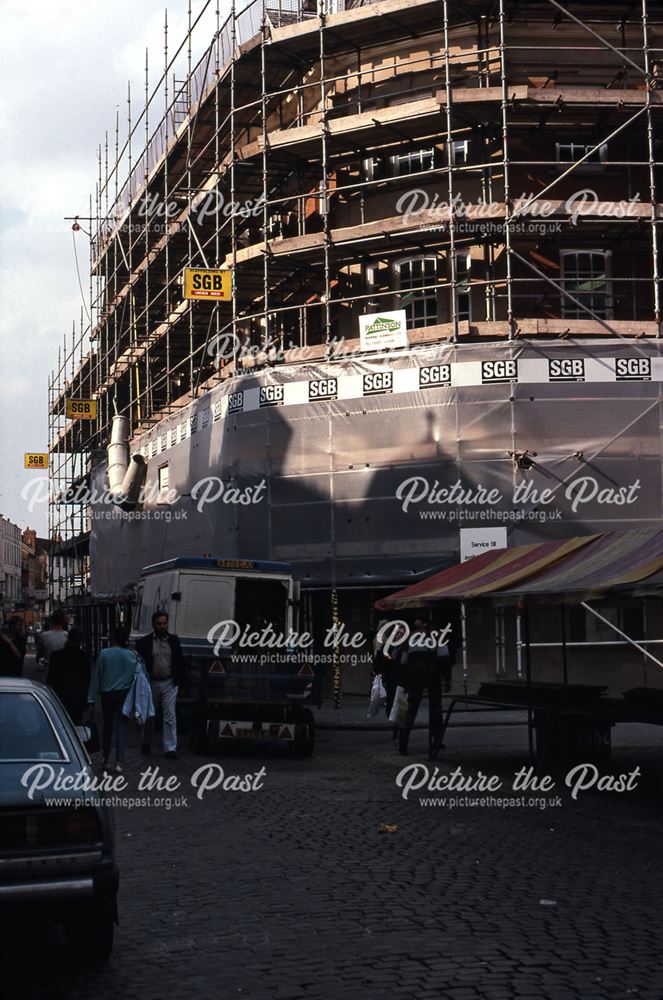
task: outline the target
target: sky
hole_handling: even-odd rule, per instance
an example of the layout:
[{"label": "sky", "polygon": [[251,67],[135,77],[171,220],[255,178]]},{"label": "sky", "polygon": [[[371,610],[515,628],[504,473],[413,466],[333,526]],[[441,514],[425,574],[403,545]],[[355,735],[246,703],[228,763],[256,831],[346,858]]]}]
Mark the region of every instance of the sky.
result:
[{"label": "sky", "polygon": [[[64,216],[89,215],[89,198],[98,176],[98,149],[107,129],[114,143],[116,110],[126,122],[128,79],[135,95],[144,95],[145,51],[149,47],[152,82],[163,69],[164,0],[29,0],[0,0],[0,299],[0,513],[22,527],[35,527],[40,535],[47,534],[47,505],[42,501],[31,512],[21,493],[29,482],[43,473],[23,469],[23,453],[48,451],[48,382],[65,334],[70,342],[72,323],[79,322],[82,302],[75,265],[71,225]],[[170,42],[180,44],[187,27],[187,0],[170,0],[167,6]],[[76,238],[84,291],[88,288],[89,241],[81,231]],[[194,17],[203,5],[202,0],[193,0]]]}]

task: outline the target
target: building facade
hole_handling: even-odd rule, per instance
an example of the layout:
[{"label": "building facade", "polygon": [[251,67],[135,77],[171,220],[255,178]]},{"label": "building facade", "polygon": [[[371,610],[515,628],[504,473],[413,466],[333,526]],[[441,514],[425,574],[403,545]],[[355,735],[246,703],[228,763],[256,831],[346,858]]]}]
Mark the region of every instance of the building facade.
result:
[{"label": "building facade", "polygon": [[43,622],[48,614],[48,540],[39,538],[35,530],[28,528],[23,531],[21,541],[21,603],[19,607],[25,620],[33,624]]},{"label": "building facade", "polygon": [[[224,22],[211,23],[209,3],[189,30],[188,64],[171,65],[122,141],[100,147],[91,254],[91,330],[83,331],[51,380],[53,530],[64,553],[79,559],[74,575],[100,595],[130,594],[142,565],[175,555],[208,553],[288,560],[316,602],[342,589],[348,616],[365,620],[375,595],[460,558],[464,532],[478,531],[478,545],[511,544],[661,520],[661,230],[663,163],[663,12],[652,0],[576,4],[571,16],[550,2],[389,0],[318,11],[292,1],[273,9],[256,0]],[[139,511],[129,514],[85,502],[85,488],[100,496],[107,485],[106,450],[115,413],[129,418],[131,450],[146,461],[148,494]],[[229,301],[184,298],[185,267],[226,269],[232,275]],[[71,397],[97,400],[97,421],[67,421],[64,402]],[[191,54],[200,29],[209,32],[197,64]]]},{"label": "building facade", "polygon": [[4,616],[13,611],[20,605],[22,598],[21,561],[21,529],[8,519],[0,515],[0,591],[2,595],[2,611]]}]

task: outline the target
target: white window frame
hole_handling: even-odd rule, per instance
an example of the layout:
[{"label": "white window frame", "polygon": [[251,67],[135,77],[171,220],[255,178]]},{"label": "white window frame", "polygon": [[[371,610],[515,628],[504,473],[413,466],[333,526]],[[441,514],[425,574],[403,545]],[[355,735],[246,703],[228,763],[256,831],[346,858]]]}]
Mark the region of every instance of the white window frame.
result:
[{"label": "white window frame", "polygon": [[[167,462],[158,467],[157,472],[158,493],[157,502],[159,504],[168,504],[169,484],[169,463]],[[165,476],[161,475],[165,472]],[[165,484],[163,481],[165,478]]]},{"label": "white window frame", "polygon": [[[469,140],[452,140],[451,147],[451,159],[452,165],[462,165],[467,163],[469,159]],[[462,150],[462,157],[459,155]]]},{"label": "white window frame", "polygon": [[367,295],[376,295],[376,300],[382,301],[383,297],[386,299],[386,296],[382,296],[380,294],[376,277],[378,268],[375,263],[369,263],[365,265],[365,288]]},{"label": "white window frame", "polygon": [[[422,147],[408,153],[391,155],[391,171],[393,176],[400,176],[404,177],[429,170],[433,170],[435,166],[435,146],[431,147]],[[404,171],[400,169],[401,165],[408,163],[412,164],[416,157],[419,157],[420,163],[416,169],[411,169]],[[423,158],[430,155],[430,167],[423,166]]]},{"label": "white window frame", "polygon": [[[594,147],[595,143],[556,142],[556,159],[558,163],[574,163],[587,153]],[[608,144],[603,142],[598,149],[598,159],[591,159],[586,161],[581,165],[581,169],[590,168],[599,168],[605,163],[607,156]],[[569,159],[562,158],[561,153],[562,149],[570,149],[571,154]]]},{"label": "white window frame", "polygon": [[[407,329],[423,329],[435,325],[439,322],[439,312],[437,278],[438,274],[438,260],[436,256],[429,254],[410,256],[395,261],[393,265],[394,273],[394,283],[399,293],[401,307],[409,314],[408,305],[417,299],[434,304],[434,317],[430,320],[427,314],[425,323],[414,323],[414,316],[407,315]],[[416,286],[411,288],[402,288],[402,271],[405,266],[420,262],[424,264],[428,261],[432,261],[435,269],[435,287],[418,293]],[[411,292],[414,293],[412,297],[404,300],[404,296]],[[425,306],[424,313],[429,312]]]},{"label": "white window frame", "polygon": [[[562,283],[562,287],[576,298],[583,295],[592,294],[604,294],[606,299],[604,314],[591,307],[600,318],[609,320],[613,318],[614,310],[614,303],[612,279],[612,251],[601,248],[583,248],[581,249],[572,249],[560,250],[560,279]],[[605,265],[605,292],[581,292],[567,287],[566,281],[573,278],[566,276],[566,260],[578,257],[582,254],[597,254],[603,257]],[[578,309],[565,295],[560,294],[561,304],[561,317],[565,319],[574,319],[591,318],[589,313]],[[580,312],[580,315],[575,315],[576,311]]]},{"label": "white window frame", "polygon": [[[458,321],[466,321],[471,322],[472,318],[472,306],[470,290],[471,282],[471,270],[472,258],[469,250],[456,250],[453,255],[455,259],[455,271],[457,277],[458,273],[458,259],[465,258],[466,263],[467,283],[466,290],[459,290],[457,280],[456,287],[451,289],[455,299],[455,310]],[[466,308],[462,311],[467,314],[462,316],[459,307],[459,301],[462,296],[466,303]],[[451,280],[451,258],[449,258],[450,266],[449,280]]]}]

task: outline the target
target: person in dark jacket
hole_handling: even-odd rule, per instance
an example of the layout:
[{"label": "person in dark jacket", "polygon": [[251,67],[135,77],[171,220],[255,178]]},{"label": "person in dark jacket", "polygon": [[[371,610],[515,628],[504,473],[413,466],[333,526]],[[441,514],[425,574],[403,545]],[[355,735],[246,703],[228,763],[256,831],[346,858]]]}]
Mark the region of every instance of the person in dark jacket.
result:
[{"label": "person in dark jacket", "polygon": [[75,725],[81,725],[86,707],[91,672],[89,655],[81,648],[82,634],[79,628],[71,628],[65,646],[51,653],[46,682],[61,700]]},{"label": "person in dark jacket", "polygon": [[438,645],[430,637],[430,630],[425,619],[419,615],[415,621],[414,628],[405,655],[405,685],[408,695],[408,710],[405,726],[399,730],[399,753],[407,755],[410,735],[414,725],[424,690],[428,693],[429,729],[428,740],[429,759],[435,760],[442,745],[443,714],[442,709],[442,687],[450,684],[451,671],[450,646],[449,642]]},{"label": "person in dark jacket", "polygon": [[19,652],[21,659],[20,658],[21,672],[23,667],[27,648],[27,637],[23,620],[18,616],[14,616],[9,620],[10,633],[10,637],[14,645]]},{"label": "person in dark jacket", "polygon": [[3,627],[0,631],[0,676],[9,677],[22,677],[21,654],[15,645],[8,627]]},{"label": "person in dark jacket", "polygon": [[[384,643],[380,643],[377,639],[374,645],[374,654],[373,669],[375,674],[380,674],[386,694],[385,711],[388,720],[391,713],[396,691],[399,684],[403,684],[402,669],[401,662],[403,655],[402,641],[405,635],[405,627],[400,627],[393,638],[393,645],[389,652],[385,652],[383,647]],[[392,732],[392,738],[395,742],[398,738],[398,727],[394,726]],[[377,634],[379,637],[382,627],[388,624],[386,620],[379,623]]]},{"label": "person in dark jacket", "polygon": [[[153,631],[136,641],[136,651],[143,659],[150,682],[155,712],[161,703],[163,716],[163,744],[164,756],[169,759],[177,759],[176,703],[179,684],[184,682],[185,664],[180,642],[177,636],[168,632],[168,613],[159,610],[152,617]],[[149,719],[144,729],[142,751],[147,756],[151,751],[151,741],[154,719]]]}]

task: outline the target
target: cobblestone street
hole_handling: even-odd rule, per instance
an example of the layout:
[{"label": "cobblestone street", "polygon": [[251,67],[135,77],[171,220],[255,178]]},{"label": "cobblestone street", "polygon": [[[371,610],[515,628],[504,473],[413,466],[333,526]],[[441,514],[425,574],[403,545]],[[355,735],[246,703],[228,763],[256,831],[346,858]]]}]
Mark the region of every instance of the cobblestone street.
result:
[{"label": "cobblestone street", "polygon": [[[163,1000],[247,998],[251,1000],[442,998],[446,1000],[618,1000],[661,1000],[663,975],[660,964],[660,833],[661,735],[651,728],[623,727],[615,734],[612,770],[627,772],[639,764],[643,773],[637,790],[623,794],[588,791],[573,802],[560,777],[564,804],[556,809],[424,806],[415,791],[404,801],[394,779],[403,765],[424,760],[425,731],[415,731],[409,759],[394,754],[386,731],[320,731],[315,755],[309,760],[294,759],[282,747],[231,747],[205,759],[184,751],[177,762],[151,760],[181,778],[186,807],[116,809],[121,882],[120,919],[113,956],[107,966],[96,971],[77,968],[57,930],[7,931],[3,939],[1,1000],[78,998]],[[498,728],[485,726],[450,730],[439,771],[447,773],[461,763],[464,775],[499,773],[509,779],[526,761],[526,729],[518,726]],[[208,759],[221,764],[227,774],[266,771],[261,789],[251,793],[211,790],[199,801],[190,786],[191,773]],[[133,749],[127,771],[130,795],[147,761]],[[397,828],[380,833],[381,823]]]},{"label": "cobblestone street", "polygon": [[1,107],[0,193],[0,1000],[663,1000],[663,0],[34,0],[0,0]]}]

